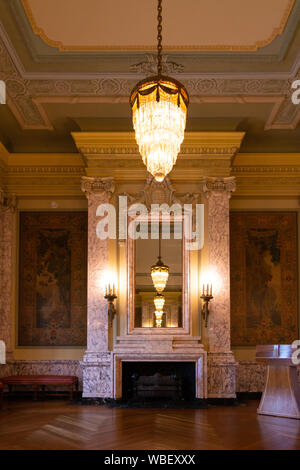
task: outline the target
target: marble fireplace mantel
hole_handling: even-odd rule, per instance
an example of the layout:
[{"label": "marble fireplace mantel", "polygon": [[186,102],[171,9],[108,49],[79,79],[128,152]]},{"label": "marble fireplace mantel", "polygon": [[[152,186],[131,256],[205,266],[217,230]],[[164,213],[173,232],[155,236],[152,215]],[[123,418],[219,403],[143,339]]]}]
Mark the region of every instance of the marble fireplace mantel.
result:
[{"label": "marble fireplace mantel", "polygon": [[122,362],[195,362],[195,382],[196,386],[195,397],[203,399],[207,397],[207,356],[199,337],[181,336],[174,336],[170,334],[162,335],[154,335],[149,336],[145,335],[128,335],[117,338],[117,343],[114,347],[113,356],[114,384],[113,390],[115,399],[122,398]]}]

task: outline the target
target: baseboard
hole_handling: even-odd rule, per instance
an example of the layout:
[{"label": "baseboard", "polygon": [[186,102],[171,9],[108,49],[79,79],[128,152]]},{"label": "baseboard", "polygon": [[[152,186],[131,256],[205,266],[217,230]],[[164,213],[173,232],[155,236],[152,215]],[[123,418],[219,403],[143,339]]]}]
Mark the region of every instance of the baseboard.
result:
[{"label": "baseboard", "polygon": [[256,400],[260,400],[262,395],[262,392],[237,392],[237,398],[239,401]]}]

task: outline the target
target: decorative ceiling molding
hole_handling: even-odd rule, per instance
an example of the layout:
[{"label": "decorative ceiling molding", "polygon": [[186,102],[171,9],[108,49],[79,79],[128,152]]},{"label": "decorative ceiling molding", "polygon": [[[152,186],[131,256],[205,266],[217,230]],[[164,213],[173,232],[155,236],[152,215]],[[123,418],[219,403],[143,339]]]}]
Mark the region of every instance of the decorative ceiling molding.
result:
[{"label": "decorative ceiling molding", "polygon": [[[44,105],[51,103],[108,103],[127,102],[131,90],[136,83],[136,78],[115,78],[41,79],[30,79],[23,77],[24,69],[6,35],[4,40],[0,40],[0,61],[1,67],[0,78],[6,82],[7,92],[7,103],[22,129],[53,130],[53,126],[48,116]],[[190,95],[191,103],[250,103],[261,104],[268,103],[273,104],[265,123],[265,130],[274,129],[296,129],[300,119],[300,108],[292,104],[291,97],[292,92],[291,87],[292,81],[300,77],[299,68],[294,76],[288,79],[282,78],[268,78],[236,78],[219,78],[186,78],[182,75],[182,81]],[[0,28],[0,36],[4,30]],[[143,67],[142,61],[139,65]],[[296,62],[299,67],[300,62]]]},{"label": "decorative ceiling molding", "polygon": [[[146,61],[131,65],[130,68],[132,72],[144,74],[144,73],[155,74],[157,73],[157,64],[158,62],[157,55],[150,54],[146,54]],[[167,75],[177,73],[182,73],[184,69],[183,65],[168,60],[168,55],[162,55],[162,73]]]},{"label": "decorative ceiling molding", "polygon": [[[143,45],[126,46],[122,45],[103,45],[65,44],[61,41],[50,38],[41,26],[37,24],[34,14],[28,0],[21,0],[31,26],[34,33],[40,37],[45,43],[52,47],[56,48],[60,51],[91,51],[136,51],[155,50],[157,46]],[[296,0],[288,0],[287,4],[282,16],[279,26],[275,27],[270,35],[265,39],[256,41],[252,44],[239,44],[191,45],[165,45],[163,49],[171,51],[173,50],[196,51],[255,51],[270,44],[276,37],[282,34],[284,30]]]},{"label": "decorative ceiling molding", "polygon": [[[84,103],[92,103],[107,102],[111,103],[127,101],[131,90],[136,83],[136,79],[84,79],[72,80],[62,79],[28,80],[23,78],[19,72],[3,41],[0,40],[0,63],[3,64],[0,78],[6,82],[7,92],[7,103],[19,123],[23,129],[37,129],[54,130],[43,104],[56,102],[71,103],[77,102]],[[260,79],[205,79],[181,79],[190,94],[191,102],[216,103],[274,103],[265,124],[265,129],[295,129],[300,119],[300,110],[291,103],[291,86],[292,80]]]},{"label": "decorative ceiling molding", "polygon": [[[94,72],[84,71],[71,72],[31,71],[27,71],[19,57],[12,42],[0,20],[0,37],[4,43],[5,47],[17,70],[24,80],[85,80],[102,79],[107,80],[120,79],[133,80],[134,82],[145,77],[145,74],[150,73],[154,66],[151,59],[156,60],[156,56],[152,54],[145,54],[142,56],[146,60],[129,65],[127,71],[118,72],[114,73],[110,72]],[[212,79],[225,80],[239,79],[264,80],[268,79],[287,80],[294,77],[300,67],[300,52],[295,59],[291,70],[283,72],[277,71],[266,71],[255,72],[251,71],[243,72],[236,71],[220,72],[207,72],[203,71],[195,73],[185,71],[188,67],[170,60],[170,56],[164,54],[163,59],[166,68],[164,72],[176,75],[180,73],[180,78],[197,80],[202,79],[208,80]],[[237,53],[234,56],[230,55],[230,60],[242,63],[246,60],[248,62],[253,60],[253,53],[245,58]],[[267,63],[272,62],[272,56],[256,56],[258,61],[264,59]],[[223,62],[226,70],[225,56],[214,56],[214,61]],[[276,55],[273,59],[277,62],[281,61],[285,53],[281,53],[280,57]],[[189,54],[193,61],[200,59]],[[63,57],[64,63],[68,63],[68,57]],[[300,17],[300,0],[298,7]],[[299,22],[295,20],[295,26]],[[135,58],[141,58],[140,54]],[[72,55],[70,60],[74,60]],[[185,56],[180,55],[181,59]]]},{"label": "decorative ceiling molding", "polygon": [[[141,52],[113,53],[114,73],[111,73],[111,63],[112,55],[107,52],[94,52],[89,54],[81,52],[63,52],[47,45],[33,31],[22,4],[19,0],[11,0],[1,4],[2,20],[6,27],[10,24],[10,37],[5,39],[13,48],[11,40],[15,45],[17,39],[25,45],[21,58],[26,64],[26,71],[20,62],[22,78],[31,79],[49,78],[54,79],[63,77],[68,79],[107,78],[129,78],[133,75],[129,72],[131,65],[141,61]],[[300,42],[300,31],[298,27],[300,15],[300,0],[296,0],[283,33],[269,45],[256,52],[240,52],[228,53],[228,51],[214,52],[170,52],[170,61],[183,63],[186,71],[190,78],[225,78],[251,78],[276,78],[290,78],[291,63],[295,64]],[[0,21],[0,32],[4,41],[5,32]],[[50,72],[49,68],[56,64],[56,72]],[[251,71],[252,67],[257,68],[260,72]],[[199,69],[210,71],[199,73]],[[224,69],[232,71],[223,73]],[[82,70],[89,70],[83,74]],[[274,72],[274,64],[277,70]]]}]

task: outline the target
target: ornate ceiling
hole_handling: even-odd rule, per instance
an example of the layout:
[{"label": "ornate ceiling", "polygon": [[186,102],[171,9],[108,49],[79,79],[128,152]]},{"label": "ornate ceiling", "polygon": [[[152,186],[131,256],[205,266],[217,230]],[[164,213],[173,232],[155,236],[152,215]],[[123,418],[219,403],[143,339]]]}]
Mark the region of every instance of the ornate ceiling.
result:
[{"label": "ornate ceiling", "polygon": [[[0,105],[0,140],[12,152],[77,152],[70,132],[87,131],[132,131],[128,99],[131,89],[138,80],[155,71],[155,56],[152,51],[155,38],[156,0],[141,1],[103,0],[0,0],[0,79],[6,81],[8,96],[6,105]],[[300,76],[300,0],[253,0],[247,3],[236,0],[216,0],[194,1],[164,0],[164,41],[168,49],[164,57],[164,71],[179,79],[186,85],[191,97],[187,131],[246,131],[242,146],[242,152],[298,152],[300,139],[300,106],[293,105],[291,99],[291,83]]]},{"label": "ornate ceiling", "polygon": [[[57,48],[62,51],[121,51],[136,50],[147,51],[155,49],[156,11],[156,0],[149,0],[142,2],[138,0],[73,0],[21,0],[34,33],[38,35],[49,45]],[[198,2],[194,0],[172,0],[164,0],[163,23],[166,50],[183,51],[223,50],[254,51],[271,43],[277,36],[282,34],[294,5],[294,0],[253,0],[247,3],[236,0]]]}]

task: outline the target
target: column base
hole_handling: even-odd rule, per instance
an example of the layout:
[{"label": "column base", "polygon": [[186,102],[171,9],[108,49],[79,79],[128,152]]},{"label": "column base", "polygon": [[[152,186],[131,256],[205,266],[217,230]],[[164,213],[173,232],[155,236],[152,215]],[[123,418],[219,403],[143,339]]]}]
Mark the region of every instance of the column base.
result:
[{"label": "column base", "polygon": [[207,354],[208,376],[208,398],[236,398],[236,370],[237,364],[232,352],[210,352]]},{"label": "column base", "polygon": [[109,352],[98,352],[86,351],[83,361],[80,363],[83,371],[83,398],[113,398],[113,385],[112,362],[112,354]]}]

